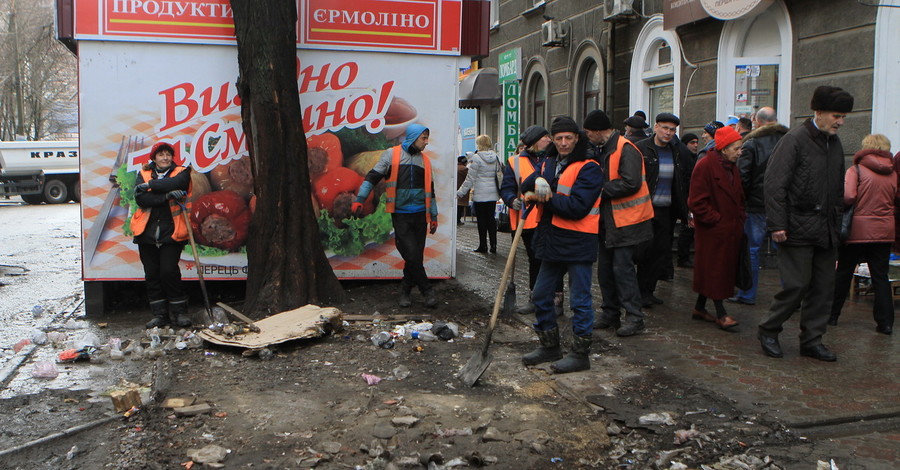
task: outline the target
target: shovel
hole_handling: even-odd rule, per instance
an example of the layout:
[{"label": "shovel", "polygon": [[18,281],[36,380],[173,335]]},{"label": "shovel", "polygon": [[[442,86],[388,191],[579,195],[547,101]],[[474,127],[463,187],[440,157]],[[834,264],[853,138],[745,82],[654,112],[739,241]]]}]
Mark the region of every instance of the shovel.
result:
[{"label": "shovel", "polygon": [[505,291],[509,282],[509,279],[515,263],[515,256],[525,222],[521,221],[517,226],[505,267],[495,299],[492,314],[490,318],[488,329],[484,339],[483,347],[473,355],[457,375],[459,379],[469,387],[473,386],[491,363],[492,357],[489,352],[493,332],[496,325],[498,316]]},{"label": "shovel", "polygon": [[192,226],[189,218],[188,211],[184,202],[176,199],[176,203],[180,206],[186,225],[190,243],[195,261],[196,268],[205,306],[206,320],[207,325],[214,323],[210,304],[201,265],[198,249],[193,235]]}]

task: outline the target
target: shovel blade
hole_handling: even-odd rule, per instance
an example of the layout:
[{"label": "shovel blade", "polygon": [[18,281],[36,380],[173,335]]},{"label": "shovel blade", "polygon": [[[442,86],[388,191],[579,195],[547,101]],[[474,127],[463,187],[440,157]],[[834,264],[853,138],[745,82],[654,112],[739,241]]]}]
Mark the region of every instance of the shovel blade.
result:
[{"label": "shovel blade", "polygon": [[492,356],[489,351],[480,350],[473,354],[467,363],[460,371],[458,375],[459,379],[465,384],[471,388],[478,380],[490,364],[492,360]]},{"label": "shovel blade", "polygon": [[505,316],[510,317],[515,313],[516,309],[516,291],[515,284],[510,283],[505,292],[502,307],[502,312]]}]

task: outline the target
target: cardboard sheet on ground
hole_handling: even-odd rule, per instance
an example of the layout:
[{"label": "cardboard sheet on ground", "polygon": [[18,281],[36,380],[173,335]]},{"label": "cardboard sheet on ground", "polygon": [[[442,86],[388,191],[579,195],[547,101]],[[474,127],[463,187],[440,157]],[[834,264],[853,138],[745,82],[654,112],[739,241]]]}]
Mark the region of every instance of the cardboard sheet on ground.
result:
[{"label": "cardboard sheet on ground", "polygon": [[253,349],[257,349],[297,339],[321,337],[329,332],[340,328],[342,321],[342,312],[335,307],[321,307],[310,304],[294,310],[279,313],[253,323],[260,328],[260,332],[237,335],[231,337],[205,329],[198,333],[201,338],[215,344]]}]

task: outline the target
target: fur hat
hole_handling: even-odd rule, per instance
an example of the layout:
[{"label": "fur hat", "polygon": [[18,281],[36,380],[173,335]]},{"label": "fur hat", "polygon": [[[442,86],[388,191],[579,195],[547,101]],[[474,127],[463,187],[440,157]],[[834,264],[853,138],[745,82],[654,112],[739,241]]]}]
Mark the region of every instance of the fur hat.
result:
[{"label": "fur hat", "polygon": [[645,119],[637,115],[633,115],[626,119],[624,122],[625,125],[633,128],[642,129],[646,129],[650,125],[646,123]]},{"label": "fur hat", "polygon": [[600,110],[594,110],[587,114],[585,118],[583,128],[589,130],[602,131],[607,130],[612,128],[612,123],[606,113]]},{"label": "fur hat", "polygon": [[550,134],[544,127],[533,125],[525,129],[525,131],[521,134],[520,139],[526,147],[530,147],[534,145],[539,140],[544,136]]},{"label": "fur hat", "polygon": [[677,126],[680,125],[680,119],[676,115],[666,112],[662,112],[664,113],[660,113],[656,116],[655,123],[665,122],[672,123]]},{"label": "fur hat", "polygon": [[846,114],[852,111],[854,99],[850,94],[841,88],[823,85],[816,88],[812,97],[810,106],[813,111],[832,111]]},{"label": "fur hat", "polygon": [[717,150],[721,150],[734,142],[741,140],[741,136],[733,127],[726,126],[717,130],[715,134],[715,146]]},{"label": "fur hat", "polygon": [[576,134],[580,133],[580,129],[573,119],[569,117],[565,116],[561,116],[554,119],[551,124],[550,133],[553,135],[564,132],[570,132]]}]

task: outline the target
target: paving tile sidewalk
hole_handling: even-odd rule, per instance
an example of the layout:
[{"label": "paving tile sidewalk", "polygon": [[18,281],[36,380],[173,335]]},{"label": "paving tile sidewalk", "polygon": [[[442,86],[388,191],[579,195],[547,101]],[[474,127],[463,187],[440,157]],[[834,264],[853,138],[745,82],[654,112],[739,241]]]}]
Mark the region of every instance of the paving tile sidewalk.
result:
[{"label": "paving tile sidewalk", "polygon": [[[896,424],[900,413],[900,339],[875,332],[872,316],[872,298],[866,296],[846,304],[838,326],[829,328],[823,342],[839,355],[836,363],[827,363],[799,356],[799,314],[786,323],[780,338],[786,357],[779,359],[764,357],[756,336],[756,326],[778,288],[777,269],[762,269],[758,301],[756,306],[726,304],[729,313],[741,323],[736,333],[722,331],[713,324],[691,320],[690,312],[697,298],[691,287],[693,270],[677,267],[673,281],[660,281],[656,294],[666,303],[647,309],[647,333],[631,338],[618,338],[609,330],[595,330],[595,334],[611,341],[621,342],[635,360],[651,360],[667,367],[670,372],[709,387],[734,399],[744,412],[765,416],[791,427],[837,438],[836,443],[851,448],[853,455],[888,462],[900,462],[900,433]],[[497,255],[471,253],[477,242],[475,223],[458,226],[457,249],[457,268],[459,281],[491,299],[508,253],[511,238],[509,234],[498,234],[499,243]],[[520,302],[527,294],[527,263],[524,251],[520,246],[515,276]],[[853,431],[849,423],[874,423],[875,429]],[[600,292],[595,280],[594,299],[596,309],[600,304]],[[877,427],[881,420],[891,427],[886,431]]]}]

